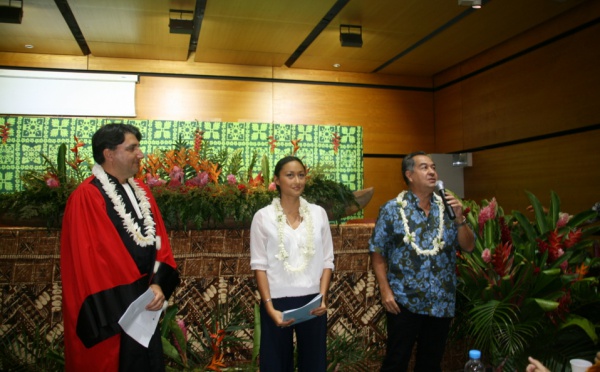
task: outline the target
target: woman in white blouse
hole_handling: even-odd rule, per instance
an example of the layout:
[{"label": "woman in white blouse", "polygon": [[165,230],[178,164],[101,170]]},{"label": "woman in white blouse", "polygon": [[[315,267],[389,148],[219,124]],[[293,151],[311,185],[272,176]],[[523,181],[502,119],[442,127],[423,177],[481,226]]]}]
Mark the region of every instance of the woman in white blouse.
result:
[{"label": "woman in white blouse", "polygon": [[[334,266],[332,238],[327,214],[322,207],[309,203],[301,197],[306,183],[306,168],[298,157],[289,156],[280,160],[275,167],[274,178],[280,197],[274,199],[272,203],[258,211],[254,216],[251,227],[250,243],[251,255],[251,268],[254,272],[262,302],[260,307],[261,315],[260,372],[294,371],[294,353],[293,336],[295,330],[298,355],[298,371],[314,372],[326,370],[327,295]],[[309,313],[315,317],[301,322],[296,319],[283,320],[283,311],[302,307],[319,295],[322,295],[321,302]]]}]

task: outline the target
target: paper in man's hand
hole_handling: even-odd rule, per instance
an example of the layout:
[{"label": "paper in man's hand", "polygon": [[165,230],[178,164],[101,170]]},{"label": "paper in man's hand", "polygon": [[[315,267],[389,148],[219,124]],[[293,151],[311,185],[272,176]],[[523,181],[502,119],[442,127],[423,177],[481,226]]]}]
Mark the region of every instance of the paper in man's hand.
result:
[{"label": "paper in man's hand", "polygon": [[149,311],[144,308],[154,299],[154,293],[150,288],[140,296],[133,302],[130,305],[120,319],[119,324],[125,332],[139,343],[147,348],[151,338],[155,331],[160,319],[161,310],[157,311]]}]

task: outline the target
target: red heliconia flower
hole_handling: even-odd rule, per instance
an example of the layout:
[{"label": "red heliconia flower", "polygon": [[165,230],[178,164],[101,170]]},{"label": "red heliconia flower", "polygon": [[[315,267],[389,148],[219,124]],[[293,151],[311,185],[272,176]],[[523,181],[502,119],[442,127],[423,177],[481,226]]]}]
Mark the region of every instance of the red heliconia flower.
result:
[{"label": "red heliconia flower", "polygon": [[262,172],[259,172],[257,176],[253,178],[251,176],[248,182],[248,185],[251,187],[257,187],[264,184],[264,179],[262,175]]},{"label": "red heliconia flower", "polygon": [[202,147],[203,135],[204,131],[202,131],[198,129],[197,128],[195,132],[194,143],[194,149],[196,152],[200,152]]},{"label": "red heliconia flower", "polygon": [[338,155],[338,150],[340,145],[340,141],[341,137],[339,136],[337,132],[334,132],[332,141],[334,154]]},{"label": "red heliconia flower", "polygon": [[84,146],[84,142],[79,140],[77,136],[74,136],[75,143],[74,147],[70,149],[73,152],[77,154],[79,148]]},{"label": "red heliconia flower", "polygon": [[549,251],[548,258],[549,256],[549,262],[553,262],[555,261],[564,254],[564,247],[562,241],[562,236],[555,229],[549,233],[548,237]]},{"label": "red heliconia flower", "polygon": [[506,275],[511,271],[513,259],[510,255],[512,248],[512,244],[508,243],[501,244],[496,247],[492,256],[492,264],[496,273],[501,277]]},{"label": "red heliconia flower", "polygon": [[582,235],[582,230],[580,229],[575,229],[577,230],[570,231],[567,235],[563,242],[565,249],[566,249],[570,248],[576,244],[580,241],[581,241]]},{"label": "red heliconia flower", "polygon": [[504,216],[500,216],[499,219],[500,228],[501,232],[501,242],[504,243],[508,243],[512,244],[512,239],[510,230],[507,224],[506,223]]},{"label": "red heliconia flower", "polygon": [[566,292],[558,301],[559,303],[558,308],[550,312],[546,313],[549,318],[555,325],[560,323],[564,321],[567,313],[569,313],[569,306],[572,302],[570,292]]},{"label": "red heliconia flower", "polygon": [[471,209],[472,208],[468,207],[463,210],[463,214],[464,216],[468,215],[471,211]]},{"label": "red heliconia flower", "polygon": [[2,125],[0,125],[0,134],[1,142],[4,144],[6,144],[8,140],[9,136],[10,123],[6,123]]},{"label": "red heliconia flower", "polygon": [[277,140],[273,137],[275,136],[268,136],[270,148],[270,153],[274,153],[276,146],[276,144]]},{"label": "red heliconia flower", "polygon": [[292,142],[293,147],[292,151],[292,155],[295,155],[299,149],[300,148],[299,144],[301,140],[301,139],[290,140],[291,144]]}]

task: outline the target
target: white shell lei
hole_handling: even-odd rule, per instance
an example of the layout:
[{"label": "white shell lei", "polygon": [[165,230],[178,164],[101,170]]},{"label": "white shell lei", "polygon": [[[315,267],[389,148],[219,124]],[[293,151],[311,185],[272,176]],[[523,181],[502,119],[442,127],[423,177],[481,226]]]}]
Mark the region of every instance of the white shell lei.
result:
[{"label": "white shell lei", "polygon": [[300,248],[303,258],[302,263],[296,267],[292,267],[287,260],[290,254],[285,250],[284,239],[284,230],[286,222],[286,218],[281,203],[280,198],[274,198],[272,202],[276,212],[276,217],[278,232],[278,241],[279,253],[274,257],[283,262],[285,270],[292,273],[303,272],[306,268],[310,259],[315,254],[314,243],[313,221],[308,202],[304,198],[300,197],[300,205],[299,212],[300,216],[305,223],[306,235],[306,243],[304,247],[300,246]]},{"label": "white shell lei", "polygon": [[444,231],[444,216],[445,206],[440,196],[434,193],[435,204],[438,206],[439,214],[439,225],[437,231],[437,235],[433,240],[433,249],[427,250],[423,250],[415,243],[416,239],[415,233],[410,231],[407,218],[404,209],[407,205],[407,201],[403,199],[407,191],[403,191],[397,196],[396,200],[398,205],[404,228],[405,234],[403,241],[407,244],[410,243],[414,250],[420,255],[428,255],[432,256],[437,255],[446,243],[442,240]]},{"label": "white shell lei", "polygon": [[138,186],[134,180],[130,177],[127,181],[132,188],[136,196],[139,201],[139,205],[143,220],[144,230],[142,233],[138,224],[132,217],[131,213],[126,213],[125,205],[121,196],[117,194],[115,185],[108,177],[101,165],[95,164],[92,169],[92,173],[100,182],[104,190],[113,204],[116,211],[123,222],[125,229],[137,244],[142,247],[152,245],[156,239],[155,223],[150,212],[150,204],[144,190]]}]

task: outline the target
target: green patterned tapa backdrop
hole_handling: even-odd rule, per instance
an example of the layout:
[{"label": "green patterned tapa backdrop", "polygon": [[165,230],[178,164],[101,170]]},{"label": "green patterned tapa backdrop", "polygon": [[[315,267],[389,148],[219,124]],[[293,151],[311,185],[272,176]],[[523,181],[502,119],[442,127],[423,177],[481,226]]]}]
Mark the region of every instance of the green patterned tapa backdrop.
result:
[{"label": "green patterned tapa backdrop", "polygon": [[[271,172],[278,159],[292,153],[293,145],[290,141],[300,139],[297,154],[309,167],[331,165],[331,178],[346,185],[352,190],[359,190],[363,188],[362,128],[349,126],[222,122],[176,121],[168,120],[123,120],[118,122],[128,123],[138,127],[142,133],[141,148],[146,153],[150,153],[156,149],[167,150],[174,148],[174,143],[180,138],[193,145],[195,129],[203,131],[204,140],[212,150],[227,148],[230,154],[235,150],[242,149],[245,169],[250,159],[255,150],[261,156],[267,153],[271,166]],[[92,159],[91,138],[94,132],[104,124],[117,121],[113,119],[92,118],[22,117],[5,116],[0,118],[0,189],[2,193],[20,191],[22,187],[19,176],[25,170],[43,170],[45,167],[42,152],[55,162],[58,145],[65,143],[69,149],[75,145],[74,136],[86,144],[79,153]],[[270,135],[276,140],[274,152],[270,152]],[[339,142],[339,147],[334,152],[334,141]],[[254,173],[258,173],[260,166],[256,166]]]}]

